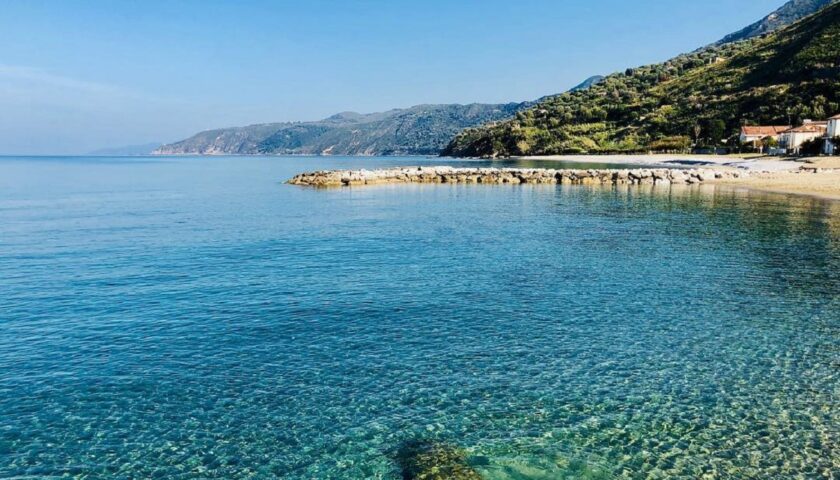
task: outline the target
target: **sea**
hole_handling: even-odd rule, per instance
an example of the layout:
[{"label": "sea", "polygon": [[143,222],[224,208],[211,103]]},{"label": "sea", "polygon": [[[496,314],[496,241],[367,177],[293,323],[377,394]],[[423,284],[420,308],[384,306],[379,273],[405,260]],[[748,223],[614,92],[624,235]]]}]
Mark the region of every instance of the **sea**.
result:
[{"label": "sea", "polygon": [[291,176],[309,170],[421,165],[571,166],[554,162],[480,162],[433,158],[269,157],[1,157],[0,162],[0,479],[155,479],[410,479],[419,461],[404,458],[407,446],[427,445],[435,458],[460,464],[468,479],[836,479],[840,462],[840,202],[714,186],[398,185],[321,189],[285,185]]}]

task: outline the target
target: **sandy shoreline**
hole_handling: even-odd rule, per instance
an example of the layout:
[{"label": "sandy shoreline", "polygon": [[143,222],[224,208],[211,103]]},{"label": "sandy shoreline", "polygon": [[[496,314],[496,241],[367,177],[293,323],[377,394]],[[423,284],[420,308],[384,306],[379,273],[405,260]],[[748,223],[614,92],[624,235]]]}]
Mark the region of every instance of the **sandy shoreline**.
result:
[{"label": "sandy shoreline", "polygon": [[[563,156],[547,156],[519,157],[520,160],[530,160],[561,161],[587,163],[597,162],[654,167],[706,167],[718,169],[724,168],[741,169],[750,172],[749,176],[719,180],[714,183],[728,185],[775,193],[806,195],[833,200],[840,200],[840,157],[824,157],[789,159],[774,157],[746,156],[745,157],[705,155],[658,155]],[[814,174],[812,169],[821,169],[820,173]]]},{"label": "sandy shoreline", "polygon": [[[687,154],[683,155],[663,154],[652,154],[648,155],[606,155],[602,156],[572,155],[514,157],[515,160],[550,161],[558,161],[588,163],[606,163],[624,165],[634,165],[650,167],[668,167],[672,168],[687,167],[697,168],[708,167],[721,168],[719,167],[744,169],[751,171],[795,171],[811,165],[810,161],[819,160],[806,158],[790,159],[779,157],[772,157],[751,155],[739,156],[699,155]],[[837,162],[840,169],[840,157]]]},{"label": "sandy shoreline", "polygon": [[735,179],[726,179],[715,182],[720,185],[727,185],[774,193],[805,195],[840,201],[840,170],[835,171],[817,173],[801,172],[782,172],[754,173],[749,176]]}]

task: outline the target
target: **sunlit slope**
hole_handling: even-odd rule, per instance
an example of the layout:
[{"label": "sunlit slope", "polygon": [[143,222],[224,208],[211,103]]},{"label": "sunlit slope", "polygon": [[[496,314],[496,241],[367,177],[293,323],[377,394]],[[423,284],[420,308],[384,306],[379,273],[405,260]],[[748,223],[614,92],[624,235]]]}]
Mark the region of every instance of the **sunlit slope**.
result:
[{"label": "sunlit slope", "polygon": [[840,4],[835,3],[817,13],[770,35],[735,43],[713,46],[657,64],[633,69],[611,75],[589,89],[566,93],[546,99],[535,106],[518,113],[514,119],[464,131],[451,142],[443,154],[458,156],[492,156],[585,153],[632,152],[653,149],[681,149],[698,140],[703,144],[720,144],[733,141],[742,123],[763,124],[787,124],[809,118],[820,119],[840,112]]}]

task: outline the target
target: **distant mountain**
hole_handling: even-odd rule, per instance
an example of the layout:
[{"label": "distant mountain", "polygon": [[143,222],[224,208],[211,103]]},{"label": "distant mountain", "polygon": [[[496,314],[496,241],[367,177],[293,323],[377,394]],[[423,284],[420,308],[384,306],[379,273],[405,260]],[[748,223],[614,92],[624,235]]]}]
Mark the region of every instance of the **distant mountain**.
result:
[{"label": "distant mountain", "polygon": [[454,135],[466,128],[510,118],[517,112],[528,107],[531,103],[440,105],[420,105],[409,108],[369,114],[350,112],[340,113],[320,121],[310,122],[264,124],[204,131],[182,141],[157,148],[154,154],[304,154],[327,155],[437,155]]},{"label": "distant mountain", "polygon": [[659,64],[630,69],[609,76],[589,88],[550,97],[519,113],[511,120],[465,130],[450,143],[443,155],[485,157],[574,153],[607,153],[658,150],[685,150],[695,141],[715,145],[734,138],[743,122],[750,124],[783,125],[809,118],[826,118],[840,112],[840,3],[833,3],[816,13],[766,36],[708,47]]},{"label": "distant mountain", "polygon": [[150,143],[139,145],[134,145],[99,149],[91,152],[87,155],[100,156],[124,156],[149,155],[162,145],[159,141],[155,143]]},{"label": "distant mountain", "polygon": [[816,12],[828,5],[839,0],[790,0],[777,10],[755,23],[737,32],[731,34],[720,40],[717,44],[729,43],[748,39],[769,33],[793,23],[798,20]]},{"label": "distant mountain", "polygon": [[573,92],[587,89],[601,82],[605,77],[600,75],[596,75],[588,78],[578,85],[569,90]]}]

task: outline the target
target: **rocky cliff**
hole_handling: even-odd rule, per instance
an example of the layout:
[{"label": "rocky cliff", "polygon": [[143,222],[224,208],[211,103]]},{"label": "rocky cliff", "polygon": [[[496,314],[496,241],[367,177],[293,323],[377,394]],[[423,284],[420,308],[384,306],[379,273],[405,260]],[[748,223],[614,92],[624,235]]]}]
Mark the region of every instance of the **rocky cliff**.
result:
[{"label": "rocky cliff", "polygon": [[837,2],[839,0],[790,0],[781,7],[767,16],[737,32],[728,35],[719,41],[718,44],[735,42],[748,39],[770,33],[793,23],[820,10],[829,4]]}]

